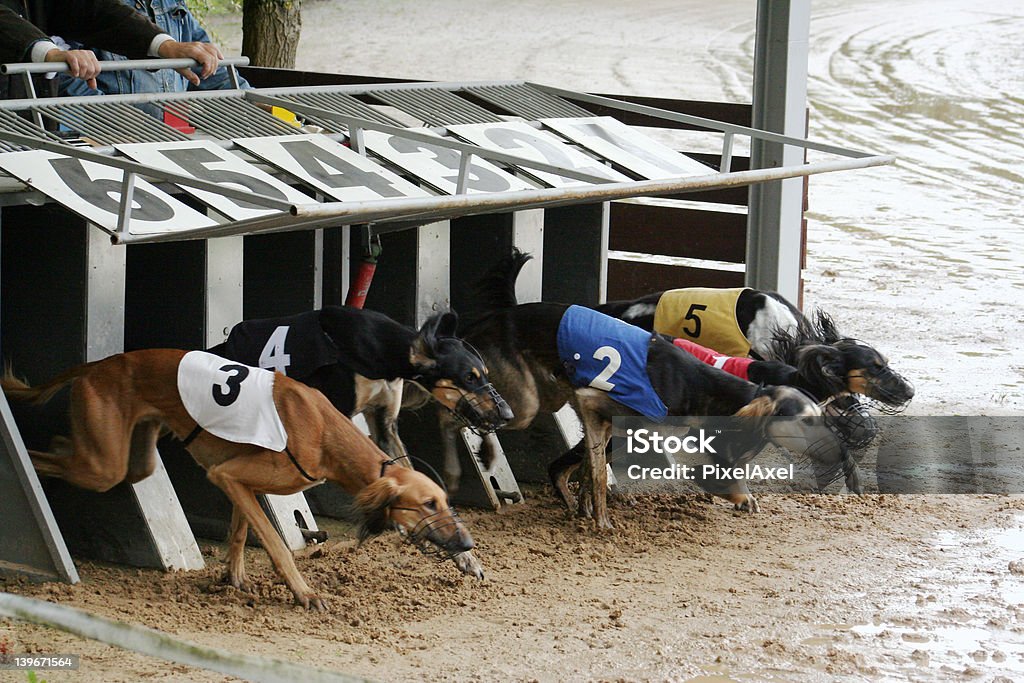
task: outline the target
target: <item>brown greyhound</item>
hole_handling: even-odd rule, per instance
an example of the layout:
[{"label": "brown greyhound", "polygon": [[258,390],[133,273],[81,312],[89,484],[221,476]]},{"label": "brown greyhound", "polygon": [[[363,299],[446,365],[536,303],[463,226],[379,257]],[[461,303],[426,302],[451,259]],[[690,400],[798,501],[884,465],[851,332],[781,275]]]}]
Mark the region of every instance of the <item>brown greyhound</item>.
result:
[{"label": "brown greyhound", "polygon": [[[394,527],[421,550],[437,550],[453,558],[473,548],[475,544],[450,506],[443,490],[423,474],[397,465],[331,404],[323,394],[281,374],[235,364],[201,352],[213,364],[211,377],[188,375],[185,350],[155,349],[124,353],[74,368],[35,389],[14,378],[9,369],[0,384],[9,398],[41,404],[51,399],[65,385],[72,383],[70,408],[71,438],[55,437],[51,452],[29,451],[34,466],[41,475],[58,477],[86,489],[103,492],[124,480],[132,484],[152,474],[157,461],[156,441],[165,427],[185,442],[190,453],[233,504],[225,580],[238,589],[250,589],[244,566],[244,542],[250,524],[298,603],[309,609],[325,610],[327,606],[302,578],[291,554],[257,502],[256,494],[293,494],[330,479],[355,496],[355,506],[364,518],[359,532],[360,540]],[[260,373],[266,373],[267,403],[272,400],[283,448],[239,443],[212,434],[218,427],[198,424],[183,399],[180,381],[186,374],[222,407],[231,404],[237,396],[253,392]],[[254,415],[241,415],[242,430],[257,422]]]}]

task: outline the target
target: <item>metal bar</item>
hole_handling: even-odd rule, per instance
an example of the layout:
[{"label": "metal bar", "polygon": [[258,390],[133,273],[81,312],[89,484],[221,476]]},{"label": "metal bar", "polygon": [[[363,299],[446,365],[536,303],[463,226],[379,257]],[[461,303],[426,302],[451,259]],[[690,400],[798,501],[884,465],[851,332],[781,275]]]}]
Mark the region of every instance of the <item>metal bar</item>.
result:
[{"label": "metal bar", "polygon": [[[26,91],[31,99],[37,99],[37,95],[32,77],[30,73],[25,73],[23,78],[25,85]],[[33,112],[33,118],[37,126],[40,128],[44,127],[41,115],[37,112]]]},{"label": "metal bar", "polygon": [[351,149],[362,156],[366,157],[366,150],[364,136],[364,130],[363,126],[353,125],[348,126]]},{"label": "metal bar", "polygon": [[8,140],[31,147],[108,166],[173,183],[219,194],[229,198],[253,203],[281,211],[288,211],[293,207],[292,203],[283,200],[180,174],[149,166],[118,157],[111,157],[88,150],[50,141],[0,130],[0,140]]},{"label": "metal bar", "polygon": [[[241,99],[245,91],[224,89],[222,90],[200,91],[162,92],[108,95],[100,97],[94,96],[60,97],[57,101],[62,105],[72,104],[87,105],[95,105],[114,102],[130,104],[158,103],[166,101],[182,100],[193,101],[211,99]],[[41,99],[18,99],[16,100],[0,100],[0,109],[19,111],[31,110],[40,105]]]},{"label": "metal bar", "polygon": [[467,189],[469,170],[471,165],[472,153],[463,150],[460,157],[458,176],[456,187],[456,194],[465,194]]},{"label": "metal bar", "polygon": [[731,169],[731,165],[733,153],[734,134],[730,132],[726,132],[723,137],[723,143],[721,160],[719,169],[721,173],[729,173]]},{"label": "metal bar", "polygon": [[129,172],[125,172],[123,176],[121,187],[119,212],[117,228],[118,233],[123,236],[129,234],[129,230],[134,194],[136,173]]},{"label": "metal bar", "polygon": [[[155,59],[104,61],[98,63],[102,71],[148,70],[190,68],[200,66],[200,63],[192,59]],[[0,65],[0,73],[11,75],[18,74],[63,73],[69,71],[70,67],[64,62],[32,62],[28,63],[9,63]],[[226,58],[219,60],[219,64],[225,66],[249,66],[249,57],[238,57]]]},{"label": "metal bar", "polygon": [[850,149],[828,144],[813,142],[803,138],[793,137],[756,129],[642,105],[625,102],[615,99],[530,83],[531,86],[559,96],[604,106],[611,108],[692,125],[699,126],[722,132],[729,132],[767,141],[793,145],[804,148],[847,157],[858,158],[873,156],[873,153]]},{"label": "metal bar", "polygon": [[312,668],[280,659],[232,653],[187,642],[165,632],[100,616],[79,609],[4,592],[0,596],[0,616],[25,621],[104,643],[132,652],[260,683],[291,683],[298,680],[307,683],[367,683],[367,679],[363,679],[347,674]]},{"label": "metal bar", "polygon": [[[755,45],[752,126],[792,136],[807,135],[807,70],[811,7],[811,0],[758,0]],[[745,285],[777,292],[793,301],[799,300],[803,233],[804,183],[794,179],[749,187]],[[751,140],[751,167],[784,166],[803,163],[807,151],[762,140]]]},{"label": "metal bar", "polygon": [[[470,152],[485,159],[494,160],[517,166],[522,166],[552,173],[562,176],[597,184],[606,184],[616,182],[607,178],[590,174],[489,149],[443,137],[434,136],[404,128],[400,128],[292,102],[291,108],[298,113],[308,113],[343,122],[350,127],[355,126],[399,136],[432,145],[445,147],[462,152]],[[286,101],[251,91],[244,91],[247,99],[277,106],[286,106]]]},{"label": "metal bar", "polygon": [[313,91],[329,93],[338,92],[352,94],[365,94],[371,92],[410,90],[419,90],[427,86],[431,88],[455,91],[461,91],[470,86],[477,87],[519,85],[524,85],[524,80],[505,80],[503,81],[457,82],[425,82],[387,83],[331,85],[301,86],[294,86],[260,89],[264,93],[270,95],[280,95]]},{"label": "metal bar", "polygon": [[311,229],[368,222],[409,222],[412,217],[423,223],[457,216],[606,201],[631,197],[651,196],[717,189],[773,180],[894,164],[895,156],[879,155],[870,157],[814,162],[795,167],[760,169],[694,177],[614,183],[598,186],[538,189],[503,193],[444,196],[295,205],[289,214],[250,219],[223,226],[214,226],[169,233],[128,236],[125,243],[137,243],[201,239],[219,236]]}]

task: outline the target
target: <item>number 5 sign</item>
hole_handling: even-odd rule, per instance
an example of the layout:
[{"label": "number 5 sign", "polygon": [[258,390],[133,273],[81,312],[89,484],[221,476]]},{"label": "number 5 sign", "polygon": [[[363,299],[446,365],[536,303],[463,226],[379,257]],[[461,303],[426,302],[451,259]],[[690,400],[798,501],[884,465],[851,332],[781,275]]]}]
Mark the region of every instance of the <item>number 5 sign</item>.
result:
[{"label": "number 5 sign", "polygon": [[[154,167],[297,204],[312,203],[313,199],[214,143],[207,140],[127,144],[116,147],[125,155],[137,161]],[[273,209],[230,198],[211,192],[183,186],[184,190],[195,196],[231,220],[241,220],[276,213]]]},{"label": "number 5 sign", "polygon": [[[111,233],[117,231],[124,172],[119,169],[93,162],[41,150],[28,151],[0,154],[0,167],[71,211]],[[138,235],[169,232],[216,225],[212,219],[185,205],[141,178],[136,177],[129,233]]]}]

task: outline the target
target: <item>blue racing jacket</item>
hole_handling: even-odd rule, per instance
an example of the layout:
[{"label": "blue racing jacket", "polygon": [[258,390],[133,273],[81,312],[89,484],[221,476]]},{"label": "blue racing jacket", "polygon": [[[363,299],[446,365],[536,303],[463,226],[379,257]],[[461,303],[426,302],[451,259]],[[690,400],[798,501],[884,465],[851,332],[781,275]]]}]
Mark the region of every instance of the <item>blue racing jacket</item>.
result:
[{"label": "blue racing jacket", "polygon": [[647,357],[652,334],[635,326],[585,307],[573,305],[568,308],[561,319],[557,334],[558,355],[574,387],[591,387],[608,392],[613,399],[650,419],[659,421],[667,415],[667,408],[652,386],[647,371]]}]

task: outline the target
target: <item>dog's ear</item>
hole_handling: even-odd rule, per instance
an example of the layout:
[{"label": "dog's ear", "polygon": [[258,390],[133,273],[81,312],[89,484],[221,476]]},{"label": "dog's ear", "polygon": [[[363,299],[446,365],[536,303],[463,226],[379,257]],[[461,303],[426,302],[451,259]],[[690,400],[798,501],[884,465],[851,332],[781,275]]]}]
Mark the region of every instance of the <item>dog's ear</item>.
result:
[{"label": "dog's ear", "polygon": [[817,337],[825,344],[833,344],[842,338],[837,329],[834,319],[828,313],[818,308],[815,313],[815,323],[814,325]]},{"label": "dog's ear", "polygon": [[436,351],[438,338],[455,336],[458,322],[458,316],[450,310],[432,315],[423,324],[413,342],[410,352],[410,362],[420,373],[428,370],[436,365]]},{"label": "dog's ear", "polygon": [[401,488],[395,480],[389,477],[382,477],[365,488],[356,495],[353,505],[362,519],[357,531],[358,537],[360,543],[387,530],[389,526],[387,513],[388,507],[396,501],[401,493]]},{"label": "dog's ear", "polygon": [[435,338],[440,337],[455,337],[458,324],[458,315],[453,311],[446,311],[435,315],[438,319],[435,328]]},{"label": "dog's ear", "polygon": [[842,352],[833,346],[822,344],[801,346],[797,351],[796,366],[800,375],[809,384],[808,388],[817,395],[828,396],[844,391],[846,386],[844,361]]},{"label": "dog's ear", "polygon": [[775,411],[775,403],[769,395],[765,394],[756,397],[749,403],[736,412],[734,416],[747,418],[752,417],[763,417],[772,415]]}]

